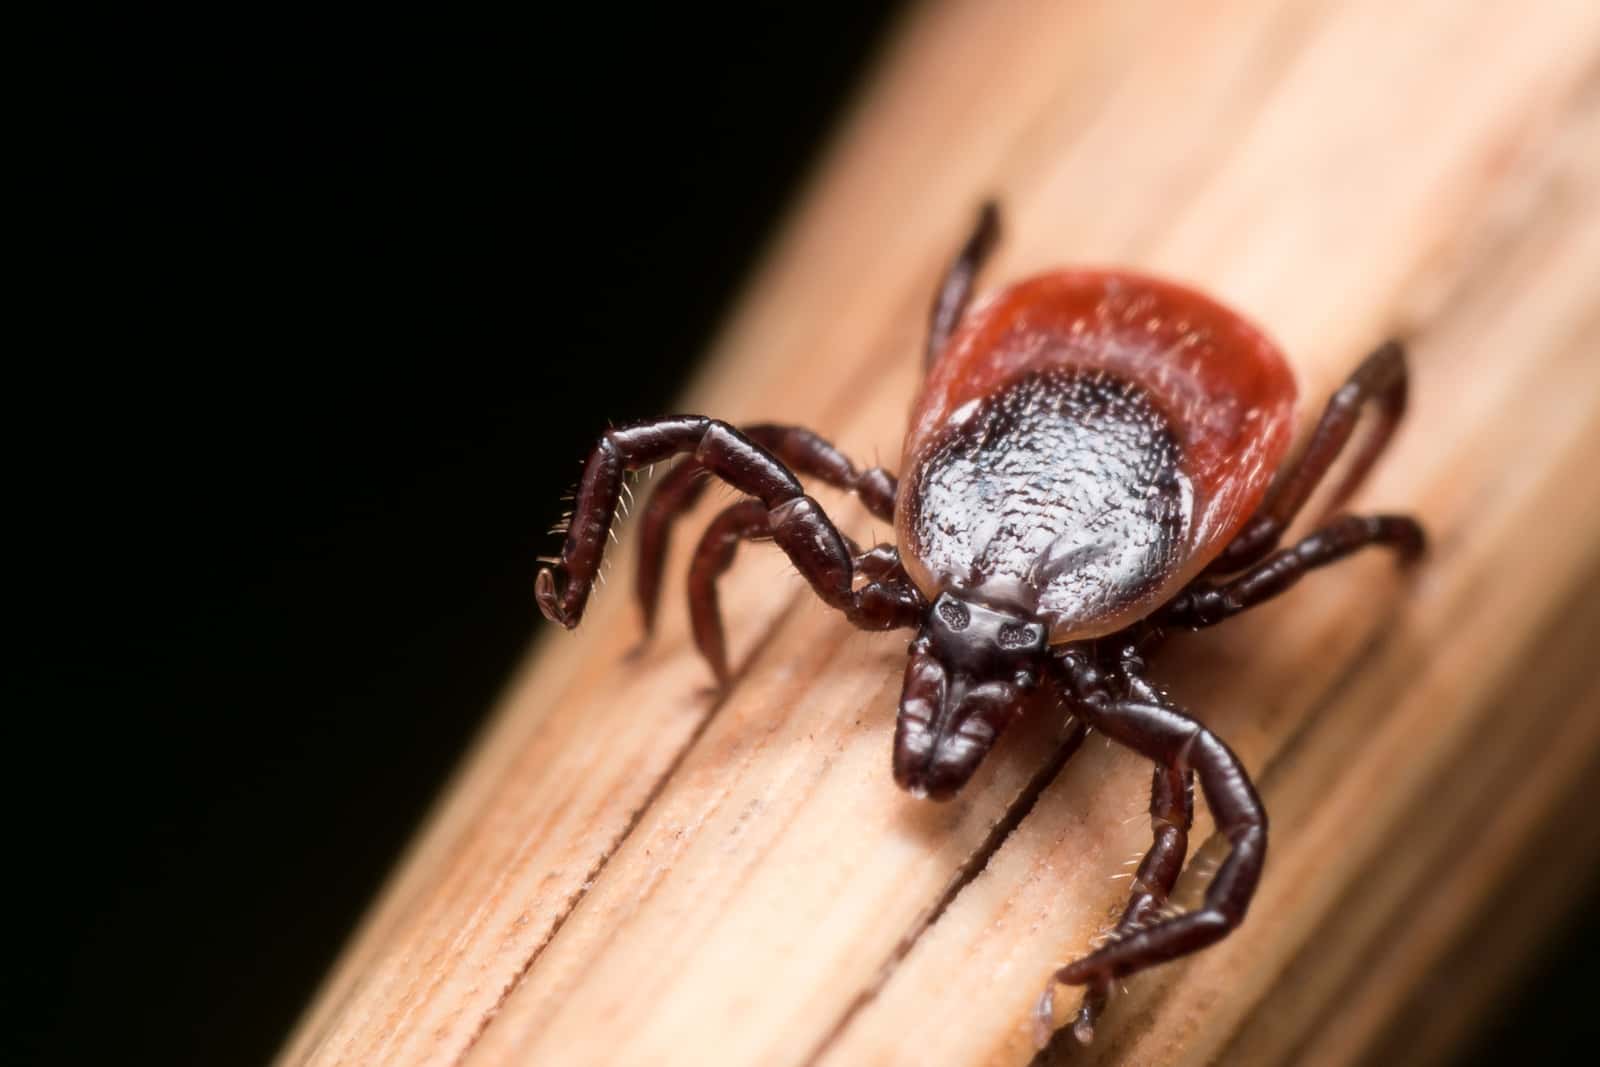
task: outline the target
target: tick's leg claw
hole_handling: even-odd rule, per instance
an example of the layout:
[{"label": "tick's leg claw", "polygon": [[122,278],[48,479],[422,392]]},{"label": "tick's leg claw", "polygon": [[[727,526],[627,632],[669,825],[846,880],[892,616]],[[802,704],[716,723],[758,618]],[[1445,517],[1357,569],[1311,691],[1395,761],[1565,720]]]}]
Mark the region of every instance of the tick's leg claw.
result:
[{"label": "tick's leg claw", "polygon": [[579,620],[568,615],[561,606],[555,571],[549,567],[544,567],[537,572],[535,583],[536,599],[542,613],[548,620],[558,623],[568,629],[574,628]]},{"label": "tick's leg claw", "polygon": [[1054,994],[1055,982],[1053,978],[1047,984],[1037,1001],[1033,1014],[1033,1037],[1036,1049],[1043,1050],[1049,1045],[1055,1029],[1054,1016]]},{"label": "tick's leg claw", "polygon": [[1048,981],[1036,1004],[1033,1022],[1036,1047],[1043,1050],[1049,1043],[1055,1030],[1054,1011],[1054,993],[1057,985],[1089,985],[1072,1026],[1074,1038],[1081,1044],[1087,1045],[1093,1041],[1095,1022],[1106,1004],[1109,985],[1095,968],[1084,966],[1095,958],[1091,955],[1059,969]]},{"label": "tick's leg claw", "polygon": [[1086,993],[1084,1002],[1080,1007],[1072,1028],[1075,1039],[1081,1044],[1086,1045],[1092,1043],[1095,1035],[1094,1025],[1099,1009]]}]

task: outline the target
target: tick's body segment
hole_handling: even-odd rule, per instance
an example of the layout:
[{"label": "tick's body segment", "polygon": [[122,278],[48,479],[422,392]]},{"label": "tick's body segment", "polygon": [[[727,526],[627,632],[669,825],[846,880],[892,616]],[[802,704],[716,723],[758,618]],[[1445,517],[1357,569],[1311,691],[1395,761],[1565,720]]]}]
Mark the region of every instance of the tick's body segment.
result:
[{"label": "tick's body segment", "polygon": [[[1281,471],[1294,421],[1294,380],[1278,349],[1239,316],[1189,289],[1123,272],[1063,271],[1025,281],[967,311],[972,282],[998,231],[992,205],[947,274],[934,303],[928,350],[929,376],[912,414],[900,483],[880,468],[860,471],[826,441],[801,428],[761,425],[741,430],[697,415],[653,420],[609,431],[588,460],[561,556],[538,574],[537,597],[547,618],[575,627],[592,586],[626,471],[690,452],[660,483],[644,514],[638,588],[647,628],[653,618],[669,527],[715,474],[751,498],[726,508],[706,532],[690,566],[693,636],[721,682],[728,678],[715,586],[741,540],[772,539],[822,598],[864,629],[915,627],[894,740],[893,776],[910,793],[944,800],[959,790],[1038,686],[1060,696],[1086,724],[1153,759],[1152,846],[1134,877],[1132,901],[1108,944],[1056,973],[1041,998],[1036,1021],[1048,1038],[1055,983],[1087,985],[1074,1033],[1088,1041],[1113,979],[1212,944],[1242,921],[1265,859],[1267,819],[1243,766],[1223,742],[1143,680],[1143,658],[1170,630],[1206,627],[1281,592],[1306,572],[1370,544],[1389,545],[1409,560],[1424,544],[1416,522],[1400,516],[1338,517],[1290,548],[1275,551],[1280,538],[1345,444],[1368,400],[1381,416],[1332,500],[1339,504],[1370,467],[1404,409],[1406,376],[1399,345],[1379,347],[1334,396],[1300,458]],[[1230,850],[1196,911],[1168,917],[1164,905],[1186,857],[1195,774]],[[894,521],[899,545],[862,551],[805,495],[797,474],[854,492],[877,518]]]},{"label": "tick's body segment", "polygon": [[1050,621],[1052,645],[1112,632],[1144,616],[1210,561],[1258,505],[1289,444],[1295,397],[1293,378],[1276,348],[1237,316],[1197,293],[1163,282],[1124,273],[1063,271],[1031,279],[1000,294],[968,315],[933,368],[914,411],[903,462],[907,480],[897,507],[897,535],[907,570],[926,597],[951,588],[1003,598]]}]

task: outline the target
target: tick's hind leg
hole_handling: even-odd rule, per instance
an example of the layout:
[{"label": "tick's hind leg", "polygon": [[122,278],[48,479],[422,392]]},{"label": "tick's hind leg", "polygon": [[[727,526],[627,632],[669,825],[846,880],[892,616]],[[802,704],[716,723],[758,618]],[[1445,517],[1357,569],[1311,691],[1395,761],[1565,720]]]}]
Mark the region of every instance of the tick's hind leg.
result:
[{"label": "tick's hind leg", "polygon": [[1178,595],[1158,614],[1161,623],[1197,628],[1213,625],[1285,591],[1311,570],[1333,563],[1370,544],[1396,549],[1402,561],[1414,560],[1426,546],[1423,531],[1416,521],[1406,516],[1379,515],[1341,517],[1289,548],[1277,552],[1237,576],[1219,582],[1201,578]]},{"label": "tick's hind leg", "polygon": [[[697,647],[710,666],[720,687],[730,679],[716,582],[731,566],[740,542],[771,539],[768,512],[758,501],[744,501],[728,507],[712,521],[694,552],[688,578],[691,630]],[[853,574],[867,578],[867,584],[855,591],[855,607],[846,614],[862,629],[885,629],[904,624],[910,613],[918,610],[920,598],[902,568],[893,546],[881,545],[863,554],[845,537],[846,544],[853,558]]]},{"label": "tick's hind leg", "polygon": [[[859,471],[841,451],[815,433],[799,427],[759,423],[743,429],[744,435],[774,455],[797,476],[817,479],[830,486],[856,494],[873,516],[892,523],[897,485],[894,475],[877,466]],[[658,602],[664,563],[674,522],[697,502],[711,478],[706,466],[690,457],[680,462],[660,478],[647,501],[642,514],[635,590],[646,637],[652,632]]]},{"label": "tick's hind leg", "polygon": [[925,367],[930,367],[943,351],[951,334],[959,323],[969,302],[977,274],[999,239],[999,209],[992,200],[984,203],[973,231],[947,270],[936,293],[930,314],[929,332],[925,354]]},{"label": "tick's hind leg", "polygon": [[1304,451],[1272,487],[1263,506],[1210,567],[1211,572],[1234,572],[1262,558],[1275,546],[1347,444],[1367,403],[1376,404],[1377,419],[1328,504],[1329,512],[1338,507],[1358,487],[1390,439],[1407,406],[1408,376],[1403,345],[1392,339],[1372,352],[1330,399]]},{"label": "tick's hind leg", "polygon": [[[1175,708],[1147,702],[1092,699],[1081,702],[1077,711],[1089,726],[1149,757],[1174,778],[1194,769],[1219,830],[1230,842],[1230,851],[1207,889],[1200,909],[1175,916],[1162,916],[1101,947],[1055,973],[1052,982],[1095,986],[1196,951],[1221,939],[1242,921],[1259,879],[1266,852],[1267,824],[1265,813],[1244,768],[1228,747],[1204,726]],[[1161,842],[1162,826],[1157,822],[1157,841],[1145,865],[1177,862]],[[1042,996],[1041,1011],[1050,1003]]]}]

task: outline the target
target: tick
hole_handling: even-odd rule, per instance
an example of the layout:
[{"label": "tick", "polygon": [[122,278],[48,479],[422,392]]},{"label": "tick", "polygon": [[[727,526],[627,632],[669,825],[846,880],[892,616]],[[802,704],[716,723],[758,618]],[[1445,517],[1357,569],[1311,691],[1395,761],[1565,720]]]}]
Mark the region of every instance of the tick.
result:
[{"label": "tick", "polygon": [[[1050,1033],[1056,984],[1086,986],[1073,1031],[1087,1042],[1114,980],[1214,944],[1243,921],[1266,859],[1267,818],[1250,777],[1228,745],[1146,679],[1145,659],[1171,632],[1207,628],[1286,591],[1304,575],[1370,545],[1389,547],[1407,562],[1422,553],[1425,535],[1412,517],[1339,514],[1287,548],[1279,541],[1346,445],[1369,404],[1377,417],[1329,498],[1331,515],[1371,468],[1405,410],[1408,378],[1401,345],[1390,341],[1369,355],[1331,399],[1303,449],[1288,463],[1297,393],[1292,372],[1275,344],[1238,314],[1184,286],[1119,270],[1062,270],[1027,279],[969,308],[975,278],[999,236],[998,210],[990,203],[946,273],[933,302],[923,387],[913,409],[899,478],[879,467],[860,469],[826,440],[803,428],[768,423],[740,428],[696,414],[652,419],[608,430],[587,459],[560,555],[536,574],[536,597],[545,616],[571,629],[581,620],[628,472],[685,455],[659,482],[643,514],[636,590],[649,632],[671,526],[715,475],[746,496],[714,518],[694,553],[688,581],[693,637],[720,683],[729,678],[716,586],[741,540],[770,540],[784,551],[818,596],[862,630],[914,629],[893,738],[895,782],[917,797],[946,800],[965,784],[1008,725],[1039,698],[1063,701],[1080,721],[1155,763],[1150,808],[1154,841],[1134,876],[1130,902],[1107,942],[1049,978],[1035,1013],[1041,1043]],[[1229,849],[1196,910],[1171,915],[1166,901],[1185,861],[1196,778]],[[897,541],[862,550],[839,530],[801,484],[802,476],[854,493],[875,517],[893,523]]]}]

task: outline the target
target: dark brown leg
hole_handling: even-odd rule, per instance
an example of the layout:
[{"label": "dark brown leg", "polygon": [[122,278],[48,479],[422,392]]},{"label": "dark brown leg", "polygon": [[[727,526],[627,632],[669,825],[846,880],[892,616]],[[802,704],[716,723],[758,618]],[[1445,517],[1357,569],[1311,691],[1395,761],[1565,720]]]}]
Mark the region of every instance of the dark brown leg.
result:
[{"label": "dark brown leg", "polygon": [[1000,237],[998,206],[992,201],[983,203],[975,228],[947,270],[935,296],[930,315],[930,327],[925,357],[925,367],[930,367],[943,351],[950,335],[959,323],[969,301],[977,274]]},{"label": "dark brown leg", "polygon": [[748,500],[731,506],[718,515],[707,528],[693,556],[688,579],[691,626],[696,645],[711,667],[719,685],[725,685],[728,679],[724,633],[715,581],[731,566],[739,541],[768,536],[767,508],[758,501]]},{"label": "dark brown leg", "polygon": [[[1188,835],[1193,819],[1193,770],[1178,770],[1158,763],[1153,770],[1150,809],[1153,841],[1134,876],[1129,903],[1107,942],[1121,941],[1161,916],[1187,856]],[[1080,701],[1115,697],[1139,703],[1167,705],[1165,697],[1143,675],[1143,646],[1159,639],[1159,631],[1142,631],[1123,636],[1120,648],[1114,644],[1100,648],[1095,656],[1072,650],[1062,657],[1071,696]],[[1096,1021],[1108,1003],[1112,982],[1103,977],[1089,981],[1073,1026],[1074,1035],[1083,1045],[1092,1042]],[[1054,1023],[1054,981],[1041,994],[1035,1017],[1036,1040],[1041,1049],[1048,1043]],[[1103,670],[1101,666],[1115,663],[1115,669]]]},{"label": "dark brown leg", "polygon": [[890,544],[879,544],[863,552],[852,544],[855,572],[871,582],[888,581],[910,583],[909,575],[904,571],[897,548]]},{"label": "dark brown leg", "polygon": [[[719,685],[726,685],[729,676],[725,647],[725,640],[716,583],[731,565],[741,540],[763,540],[771,537],[767,509],[758,501],[747,500],[728,507],[713,520],[699,543],[692,559],[688,578],[691,628],[697,647],[711,667]],[[863,629],[885,629],[901,624],[901,604],[917,596],[892,546],[881,545],[861,554],[847,538],[843,539],[853,555],[853,572],[868,579],[868,584],[855,592],[860,606],[850,619]]]},{"label": "dark brown leg", "polygon": [[[1150,807],[1153,842],[1133,878],[1130,902],[1108,941],[1114,944],[1153,924],[1161,917],[1187,856],[1189,830],[1193,821],[1192,771],[1159,764],[1154,769]],[[1083,1044],[1092,1042],[1094,1027],[1109,998],[1111,983],[1109,977],[1090,980],[1073,1026],[1074,1036]],[[1041,1048],[1048,1040],[1050,1027],[1053,1023],[1053,994],[1055,982],[1048,984],[1039,1008],[1042,1031]]]},{"label": "dark brown leg", "polygon": [[1333,511],[1359,486],[1392,435],[1407,406],[1408,378],[1403,345],[1391,339],[1368,356],[1340,389],[1333,394],[1304,451],[1270,491],[1265,504],[1210,567],[1211,572],[1236,571],[1262,558],[1275,547],[1350,438],[1368,401],[1376,403],[1378,419],[1330,501],[1328,511]]},{"label": "dark brown leg", "polygon": [[[815,478],[832,487],[855,493],[875,517],[892,523],[897,485],[894,475],[878,466],[859,471],[843,453],[817,434],[803,428],[760,423],[743,429],[744,435],[774,455],[799,477]],[[674,521],[698,501],[710,479],[705,465],[687,457],[659,479],[647,502],[642,516],[635,591],[647,638],[652,630],[659,598],[664,562]]]},{"label": "dark brown leg", "polygon": [[1198,629],[1213,625],[1285,591],[1311,570],[1339,560],[1370,544],[1396,548],[1404,562],[1416,558],[1426,546],[1423,531],[1413,519],[1403,516],[1380,515],[1341,517],[1287,549],[1275,553],[1238,576],[1218,582],[1202,578],[1183,591],[1162,610],[1159,617],[1162,623]]},{"label": "dark brown leg", "polygon": [[853,566],[848,544],[817,503],[806,495],[797,479],[775,456],[726,423],[699,416],[674,416],[637,423],[608,431],[587,460],[567,536],[559,559],[536,574],[536,598],[545,617],[572,629],[580,620],[600,564],[622,488],[624,473],[684,453],[738,490],[758,499],[768,509],[769,532],[820,597],[859,624],[882,628],[915,624],[922,604],[914,590],[886,589],[880,582],[853,591]]},{"label": "dark brown leg", "polygon": [[[1244,767],[1226,745],[1205,727],[1174,707],[1136,701],[1109,702],[1102,694],[1079,700],[1077,711],[1087,724],[1156,761],[1163,770],[1151,808],[1165,807],[1169,816],[1155,823],[1157,839],[1140,870],[1141,879],[1148,870],[1151,879],[1136,891],[1136,897],[1175,877],[1172,867],[1182,863],[1171,805],[1161,805],[1160,790],[1187,795],[1184,777],[1191,768],[1197,775],[1219,831],[1230,840],[1231,850],[1206,891],[1203,905],[1195,911],[1145,924],[1159,905],[1144,905],[1141,920],[1126,934],[1056,972],[1051,983],[1092,985],[1106,982],[1198,950],[1221,939],[1243,919],[1259,878],[1266,851],[1267,819]],[[1052,1000],[1048,987],[1038,1007],[1040,1021],[1049,1021]],[[1080,692],[1086,687],[1072,683],[1072,689]],[[1073,664],[1064,663],[1070,675]]]}]

